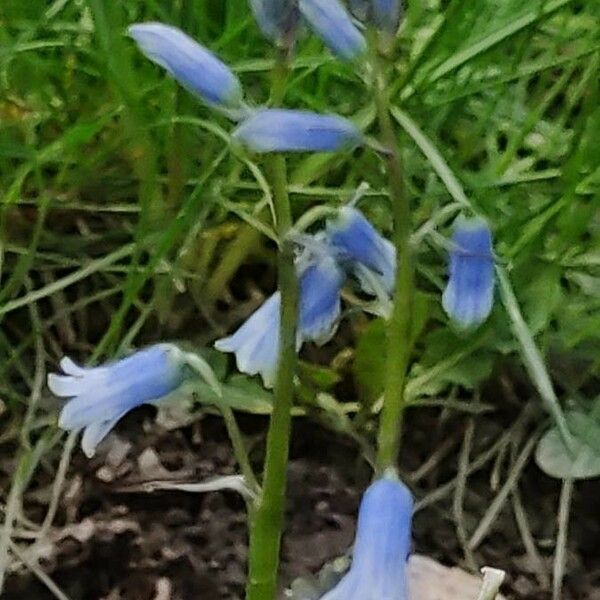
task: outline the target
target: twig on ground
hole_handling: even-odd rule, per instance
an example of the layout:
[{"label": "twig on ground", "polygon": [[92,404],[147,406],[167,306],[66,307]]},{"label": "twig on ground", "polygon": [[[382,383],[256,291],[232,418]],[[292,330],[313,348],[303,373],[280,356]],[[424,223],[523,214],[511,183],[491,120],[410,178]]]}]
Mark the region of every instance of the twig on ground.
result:
[{"label": "twig on ground", "polygon": [[11,541],[10,544],[10,549],[21,562],[35,575],[58,600],[71,600],[57,585],[48,574],[43,571],[38,564],[29,560],[25,553],[21,551],[15,543]]},{"label": "twig on ground", "polygon": [[524,468],[528,462],[539,438],[539,433],[531,436],[519,455],[516,460],[504,484],[489,507],[469,541],[468,547],[474,551],[485,538],[505,503],[511,491],[517,483]]},{"label": "twig on ground", "polygon": [[559,502],[558,523],[558,531],[553,569],[553,600],[561,600],[563,579],[565,572],[569,521],[573,487],[573,479],[568,479],[563,481]]},{"label": "twig on ground", "polygon": [[520,491],[518,485],[513,490],[511,496],[514,514],[521,537],[524,546],[541,588],[548,589],[550,585],[550,577],[545,567],[544,562],[538,550],[530,528],[529,522],[525,508],[522,501]]},{"label": "twig on ground", "polygon": [[453,502],[453,512],[458,539],[461,545],[467,565],[473,571],[477,571],[477,563],[471,550],[468,543],[468,536],[464,520],[464,513],[463,508],[467,482],[470,457],[475,428],[474,420],[471,418],[468,422],[464,437],[459,459],[459,467],[455,492]]}]

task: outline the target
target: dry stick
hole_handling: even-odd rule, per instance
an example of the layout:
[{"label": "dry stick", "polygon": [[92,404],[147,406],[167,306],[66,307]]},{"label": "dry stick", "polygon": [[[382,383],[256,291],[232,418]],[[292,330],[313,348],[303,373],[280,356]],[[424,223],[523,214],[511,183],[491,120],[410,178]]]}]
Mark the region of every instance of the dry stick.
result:
[{"label": "dry stick", "polygon": [[528,441],[515,462],[504,484],[477,527],[470,540],[468,546],[471,550],[475,550],[487,535],[512,490],[518,481],[522,471],[528,462],[537,442],[539,435],[533,435]]},{"label": "dry stick", "polygon": [[15,543],[11,541],[10,544],[10,549],[25,566],[37,577],[58,600],[71,600],[44,571],[34,561],[30,561],[24,552],[21,551]]},{"label": "dry stick", "polygon": [[559,503],[558,526],[558,533],[553,568],[553,600],[561,600],[562,585],[565,571],[566,561],[566,553],[568,533],[568,528],[573,488],[573,479],[565,479],[563,483],[561,491]]},{"label": "dry stick", "polygon": [[12,534],[15,522],[21,509],[22,497],[24,490],[27,469],[32,450],[28,435],[30,425],[33,419],[36,407],[40,399],[44,378],[44,357],[43,344],[41,340],[41,325],[38,311],[35,303],[31,302],[29,306],[32,320],[36,335],[36,367],[29,400],[29,407],[25,417],[21,437],[21,451],[18,466],[15,472],[6,505],[3,527],[0,537],[0,594],[3,589],[6,572],[10,564],[10,548]]},{"label": "dry stick", "polygon": [[[509,443],[509,439],[512,434],[509,431],[500,437],[487,451],[483,453],[474,461],[470,465],[467,471],[467,475],[471,475],[485,466],[497,453],[505,444]],[[457,481],[457,477],[440,486],[436,489],[425,496],[415,504],[415,512],[421,510],[434,504],[448,495],[456,487]]]},{"label": "dry stick", "polygon": [[458,538],[461,545],[466,562],[471,570],[475,571],[479,568],[468,544],[468,537],[464,521],[464,514],[463,507],[467,481],[470,456],[475,428],[474,421],[472,417],[468,422],[459,458],[459,468],[456,480],[456,487],[453,502],[453,512]]},{"label": "dry stick", "polygon": [[[486,451],[477,457],[470,465],[467,471],[467,475],[470,475],[484,467],[492,458],[508,444],[517,431],[526,424],[529,416],[529,408],[527,405],[508,431],[501,435],[495,443]],[[415,511],[421,510],[431,505],[447,496],[454,488],[457,482],[456,478],[438,487],[415,504]]]},{"label": "dry stick", "polygon": [[43,540],[52,525],[58,506],[67,472],[69,466],[72,453],[79,431],[72,431],[69,434],[65,443],[54,482],[53,482],[51,498],[45,517],[40,530],[38,539]]},{"label": "dry stick", "polygon": [[451,435],[444,440],[442,442],[423,464],[414,471],[406,475],[406,479],[412,484],[416,484],[424,478],[437,467],[440,463],[452,450],[457,442],[457,435]]},{"label": "dry stick", "polygon": [[[6,504],[4,521],[2,531],[0,537],[0,595],[3,589],[4,581],[6,572],[10,563],[10,554],[9,547],[11,544],[11,537],[17,515],[20,509],[23,484],[22,477],[23,468],[19,468],[14,478]],[[24,457],[22,457],[20,467],[21,465]]]},{"label": "dry stick", "polygon": [[536,574],[540,587],[544,589],[548,589],[550,585],[550,579],[541,556],[537,548],[529,523],[528,517],[524,507],[518,485],[514,489],[511,496],[514,514],[521,537],[529,559]]}]

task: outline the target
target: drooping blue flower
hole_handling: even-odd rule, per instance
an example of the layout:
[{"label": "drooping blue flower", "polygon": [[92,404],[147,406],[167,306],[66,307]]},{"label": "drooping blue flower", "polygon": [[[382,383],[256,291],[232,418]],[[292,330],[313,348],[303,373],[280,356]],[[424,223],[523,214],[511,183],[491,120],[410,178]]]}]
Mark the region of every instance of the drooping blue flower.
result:
[{"label": "drooping blue flower", "polygon": [[[297,329],[297,349],[307,340],[322,344],[327,342],[335,332],[339,320],[341,307],[340,294],[345,276],[326,246],[318,238],[313,238],[314,247],[307,246],[296,261],[296,269],[299,280],[299,321]],[[277,291],[258,309],[249,318],[233,335],[216,341],[214,347],[223,352],[235,353],[238,370],[251,375],[260,374],[266,387],[273,387],[275,380],[279,348],[279,332],[281,301],[280,291]]]},{"label": "drooping blue flower", "polygon": [[401,0],[372,0],[372,4],[373,24],[381,30],[392,34],[396,32],[399,26],[402,13],[402,4]]},{"label": "drooping blue flower", "polygon": [[217,340],[214,345],[216,349],[222,352],[230,352],[235,354],[237,367],[240,372],[252,375],[261,374],[265,387],[272,388],[275,381],[279,348],[279,330],[281,303],[281,297],[279,292],[275,292],[249,317],[235,333],[228,337]]},{"label": "drooping blue flower", "polygon": [[65,356],[60,363],[63,374],[48,374],[48,387],[57,397],[70,398],[60,413],[59,426],[64,430],[77,431],[83,429],[82,448],[88,457],[93,456],[97,446],[124,415],[134,408],[143,404],[155,404],[179,387],[185,377],[187,361],[186,354],[174,345],[161,343],[139,351],[126,358],[102,366],[90,368],[81,367]]},{"label": "drooping blue flower", "polygon": [[371,24],[382,31],[391,34],[395,34],[399,26],[402,15],[402,0],[350,0],[350,6],[352,14],[358,19],[367,24]]},{"label": "drooping blue flower", "polygon": [[314,246],[306,245],[296,262],[299,281],[299,324],[298,328],[299,344],[305,341],[312,341],[320,345],[324,344],[329,341],[336,331],[341,311],[341,305],[340,292],[345,280],[345,276],[336,259],[325,244],[320,236],[306,236],[309,244],[311,239]]},{"label": "drooping blue flower", "polygon": [[227,110],[241,110],[243,102],[243,94],[241,85],[238,79],[229,68],[211,52],[202,46],[178,28],[155,22],[133,24],[128,29],[128,34],[134,39],[145,56],[162,67],[181,84],[192,93],[199,96],[209,105]]},{"label": "drooping blue flower", "polygon": [[363,135],[351,121],[336,115],[327,115],[304,111],[281,109],[263,109],[255,112],[240,124],[232,135],[233,139],[244,145],[252,151],[258,153],[281,152],[332,152],[353,148],[363,142]]},{"label": "drooping blue flower", "polygon": [[278,43],[282,43],[292,35],[299,18],[297,4],[297,0],[250,0],[250,5],[255,18],[261,30],[265,36],[272,41]]},{"label": "drooping blue flower", "polygon": [[364,494],[360,507],[351,568],[335,588],[323,596],[321,600],[408,600],[407,577],[407,561],[411,546],[411,529],[413,506],[412,495],[406,486],[396,478],[390,476],[375,481]]},{"label": "drooping blue flower", "polygon": [[302,15],[312,30],[322,39],[325,44],[335,55],[344,60],[352,61],[365,53],[367,49],[366,40],[354,24],[351,17],[339,0],[299,0],[299,6]]},{"label": "drooping blue flower", "polygon": [[460,326],[464,328],[474,327],[486,320],[492,310],[494,290],[494,264],[491,231],[486,221],[481,218],[467,219],[459,216],[455,225],[450,252],[449,280],[442,299],[443,306],[448,315]]},{"label": "drooping blue flower", "polygon": [[[370,294],[378,295],[374,284],[378,284],[384,292],[391,296],[393,292],[396,266],[396,250],[392,243],[381,235],[377,231],[360,210],[350,206],[346,206],[339,209],[338,216],[327,223],[327,235],[330,243],[338,255],[341,261],[349,267],[359,279],[364,291]],[[365,268],[371,272],[366,274]]]}]

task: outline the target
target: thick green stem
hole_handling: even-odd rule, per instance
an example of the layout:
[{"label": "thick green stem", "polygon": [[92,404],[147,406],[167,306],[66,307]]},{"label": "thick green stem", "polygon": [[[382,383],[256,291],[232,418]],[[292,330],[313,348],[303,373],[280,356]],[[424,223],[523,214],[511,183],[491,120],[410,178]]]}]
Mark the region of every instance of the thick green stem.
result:
[{"label": "thick green stem", "polygon": [[[291,413],[293,402],[296,359],[296,327],[298,307],[298,285],[295,271],[293,248],[287,237],[292,225],[292,219],[287,188],[287,173],[285,157],[276,155],[268,158],[268,173],[272,188],[280,244],[278,266],[278,284],[281,296],[280,340],[278,370],[274,392],[274,404],[268,432],[262,492],[251,515],[250,530],[249,571],[246,595],[247,600],[273,600],[276,594],[280,547],[284,515],[287,468],[291,427]],[[287,70],[280,59],[274,74],[272,101],[277,104],[281,103]]]},{"label": "thick green stem", "polygon": [[388,177],[394,227],[393,240],[397,255],[397,261],[393,310],[387,328],[387,358],[383,408],[380,420],[378,439],[377,468],[380,472],[395,466],[399,449],[402,427],[402,417],[405,404],[405,384],[411,348],[411,339],[414,287],[414,270],[410,242],[411,228],[411,218],[410,205],[404,190],[401,161],[396,135],[390,114],[390,105],[386,82],[379,69],[375,49],[374,52],[375,84],[374,89],[380,132],[380,141],[386,150],[385,159]]}]

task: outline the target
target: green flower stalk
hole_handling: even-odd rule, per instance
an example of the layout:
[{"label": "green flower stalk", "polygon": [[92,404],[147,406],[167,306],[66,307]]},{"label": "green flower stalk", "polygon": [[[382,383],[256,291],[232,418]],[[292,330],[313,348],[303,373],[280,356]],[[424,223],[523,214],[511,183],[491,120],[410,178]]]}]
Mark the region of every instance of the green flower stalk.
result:
[{"label": "green flower stalk", "polygon": [[414,269],[410,239],[412,229],[410,204],[404,189],[401,160],[395,131],[390,113],[389,87],[382,72],[377,51],[377,37],[375,32],[371,32],[370,44],[374,75],[373,91],[377,108],[377,115],[380,132],[380,142],[386,151],[383,156],[386,164],[394,227],[392,240],[397,256],[393,299],[393,308],[387,328],[387,359],[382,411],[378,435],[377,468],[380,473],[395,466],[400,445],[403,412],[405,407],[405,385],[411,350],[413,301],[415,290]]}]

